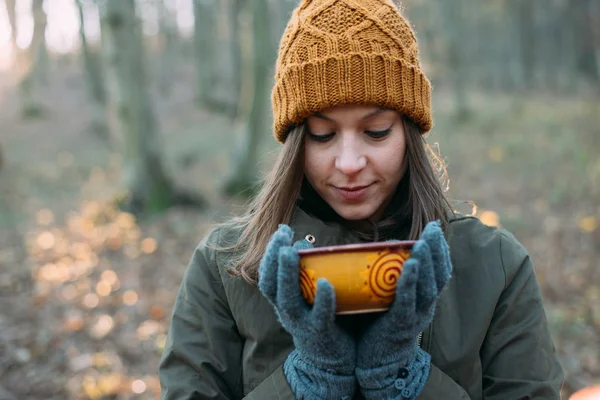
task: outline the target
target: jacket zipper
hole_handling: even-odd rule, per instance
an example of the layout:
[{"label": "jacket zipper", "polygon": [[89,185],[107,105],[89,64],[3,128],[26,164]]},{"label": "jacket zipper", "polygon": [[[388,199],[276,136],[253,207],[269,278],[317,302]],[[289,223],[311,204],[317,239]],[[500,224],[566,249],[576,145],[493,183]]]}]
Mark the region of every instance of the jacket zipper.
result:
[{"label": "jacket zipper", "polygon": [[[423,331],[421,331],[418,336],[418,347],[421,348],[422,348]],[[433,326],[433,322],[435,317],[435,314],[432,318],[432,319],[429,326],[430,328],[430,333]],[[423,350],[429,352],[430,349],[428,348]],[[431,337],[431,334],[430,335]]]},{"label": "jacket zipper", "polygon": [[[433,320],[435,319],[435,315],[431,318],[431,322],[429,324],[429,344],[426,349],[422,349],[424,350],[429,353],[431,345],[431,335],[433,335]],[[423,344],[423,331],[421,331],[417,337],[417,347],[418,345],[421,349],[421,345]]]}]

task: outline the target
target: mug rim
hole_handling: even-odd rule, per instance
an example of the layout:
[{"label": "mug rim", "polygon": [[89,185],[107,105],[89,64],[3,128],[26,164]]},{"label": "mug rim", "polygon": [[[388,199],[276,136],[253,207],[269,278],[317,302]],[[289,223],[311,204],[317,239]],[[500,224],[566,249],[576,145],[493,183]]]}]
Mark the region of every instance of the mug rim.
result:
[{"label": "mug rim", "polygon": [[411,249],[414,245],[416,241],[414,240],[405,240],[403,241],[391,241],[377,242],[353,244],[339,245],[327,246],[298,250],[298,254],[300,257],[324,254],[331,254],[347,252],[354,252],[378,250],[389,249],[393,250],[402,249]]}]

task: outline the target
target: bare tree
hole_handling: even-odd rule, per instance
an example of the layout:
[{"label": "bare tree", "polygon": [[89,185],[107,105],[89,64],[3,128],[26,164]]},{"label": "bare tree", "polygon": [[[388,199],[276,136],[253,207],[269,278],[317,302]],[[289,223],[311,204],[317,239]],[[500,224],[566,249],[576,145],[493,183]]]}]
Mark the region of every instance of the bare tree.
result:
[{"label": "bare tree", "polygon": [[214,63],[212,61],[215,53],[213,43],[215,39],[215,4],[213,0],[193,0],[194,12],[194,43],[196,60],[197,82],[197,101],[200,106],[209,106],[211,99],[212,83],[216,74],[213,70]]},{"label": "bare tree", "polygon": [[240,40],[239,21],[239,17],[241,10],[241,0],[227,0],[221,2],[221,6],[224,7],[225,23],[227,27],[226,46],[226,52],[227,56],[223,61],[226,68],[226,74],[221,75],[227,83],[226,91],[228,95],[226,100],[227,104],[227,111],[230,116],[235,117],[239,111],[239,104],[242,82],[242,52]]},{"label": "bare tree", "polygon": [[598,0],[583,0],[578,3],[578,7],[574,7],[569,3],[575,15],[575,25],[576,29],[573,29],[578,36],[574,38],[574,46],[580,51],[577,55],[577,69],[574,74],[582,76],[586,82],[592,83],[593,87],[600,85],[600,67],[598,64],[598,45],[597,41],[598,23],[599,18],[597,9],[599,11]]},{"label": "bare tree", "polygon": [[275,56],[269,21],[263,17],[269,13],[268,0],[252,0],[250,4],[252,8],[252,34],[253,38],[252,79],[253,93],[246,126],[239,152],[236,158],[236,165],[232,176],[225,186],[225,192],[231,195],[241,193],[252,194],[258,179],[258,171],[259,145],[262,136],[271,130],[270,119],[266,117],[269,109],[269,98],[271,78],[271,69]]},{"label": "bare tree", "polygon": [[16,0],[5,0],[5,4],[8,18],[11,30],[11,41],[13,52],[13,54],[17,55],[18,51],[17,41],[17,37],[18,29],[16,21]]},{"label": "bare tree", "polygon": [[457,118],[464,119],[468,117],[470,113],[464,69],[467,67],[465,57],[466,49],[462,42],[465,35],[465,27],[466,19],[464,14],[465,10],[464,0],[456,0],[451,2],[447,1],[442,1],[442,16],[444,35],[446,39],[446,59],[448,63],[447,71],[450,73],[450,79],[454,96],[456,113]]},{"label": "bare tree", "polygon": [[197,100],[198,106],[226,114],[233,118],[238,114],[242,78],[241,63],[241,50],[238,19],[242,2],[241,0],[194,0],[194,43],[196,60],[197,80]]},{"label": "bare tree", "polygon": [[160,51],[160,59],[158,65],[159,70],[158,77],[159,81],[158,84],[160,92],[164,95],[168,94],[172,80],[176,59],[177,30],[175,16],[173,10],[166,6],[166,0],[157,0],[159,29]]},{"label": "bare tree", "polygon": [[102,9],[102,40],[106,58],[106,76],[108,91],[108,99],[109,119],[113,133],[120,141],[124,157],[124,182],[129,194],[125,208],[136,213],[150,213],[162,210],[181,201],[189,201],[190,197],[182,198],[174,189],[174,184],[167,176],[161,155],[162,145],[158,131],[158,126],[148,90],[140,23],[136,17],[135,3],[131,1],[115,0],[106,0]]},{"label": "bare tree", "polygon": [[596,63],[596,72],[598,79],[597,81],[598,91],[600,94],[600,2],[596,1],[589,1],[588,3],[590,11],[589,13],[590,23],[591,28],[593,33],[593,37],[592,41],[593,45],[593,51]]},{"label": "bare tree", "polygon": [[47,17],[43,8],[43,4],[44,0],[33,0],[31,4],[31,8],[34,19],[34,26],[32,39],[28,49],[24,57],[19,57],[20,63],[19,69],[24,73],[20,83],[23,105],[23,114],[27,117],[39,116],[42,112],[42,106],[39,101],[36,91],[41,83],[45,80],[45,76],[47,68],[47,61],[48,57],[46,48],[45,33],[47,22]]},{"label": "bare tree", "polygon": [[[90,49],[85,31],[85,19],[84,6],[81,0],[75,0],[75,4],[77,8],[80,22],[79,35],[81,43],[81,47],[89,91],[92,102],[92,126],[93,132],[99,136],[105,143],[109,144],[108,128],[106,125],[106,96],[100,58],[98,53],[94,52]],[[97,7],[95,3],[91,2],[87,6]]]}]

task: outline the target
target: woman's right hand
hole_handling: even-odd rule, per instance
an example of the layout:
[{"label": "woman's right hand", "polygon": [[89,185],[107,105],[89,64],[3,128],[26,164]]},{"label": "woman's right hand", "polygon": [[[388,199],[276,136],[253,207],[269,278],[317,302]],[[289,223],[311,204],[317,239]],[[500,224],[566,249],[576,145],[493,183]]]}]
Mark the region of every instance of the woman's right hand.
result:
[{"label": "woman's right hand", "polygon": [[[310,247],[306,241],[299,241],[292,246],[293,231],[289,226],[281,224],[269,242],[259,268],[259,289],[264,294],[274,307],[282,326],[292,335],[296,350],[292,352],[286,361],[286,374],[289,380],[299,379],[301,384],[299,388],[304,391],[309,390],[313,396],[335,396],[339,398],[353,395],[355,388],[354,370],[356,361],[355,341],[351,336],[335,323],[335,295],[333,287],[326,279],[319,279],[313,307],[309,305],[302,296],[300,285],[300,265],[297,249]],[[333,387],[325,388],[330,382]],[[336,388],[339,384],[344,387]]]}]

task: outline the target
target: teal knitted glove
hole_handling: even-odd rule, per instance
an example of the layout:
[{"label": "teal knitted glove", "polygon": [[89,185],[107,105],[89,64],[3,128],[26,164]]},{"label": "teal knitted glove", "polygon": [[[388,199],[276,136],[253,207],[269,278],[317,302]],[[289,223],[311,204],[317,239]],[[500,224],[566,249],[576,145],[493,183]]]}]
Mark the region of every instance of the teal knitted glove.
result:
[{"label": "teal knitted glove", "polygon": [[359,340],[356,373],[362,394],[369,400],[398,399],[416,399],[428,379],[430,364],[430,356],[418,347],[418,336],[432,321],[437,298],[450,277],[452,268],[450,258],[449,249],[438,222],[430,222],[425,228],[421,236],[412,249],[411,256],[406,262],[396,288],[396,297],[389,310],[378,317],[365,331]]},{"label": "teal knitted glove", "polygon": [[284,373],[297,399],[352,399],[356,389],[356,379],[354,372],[356,361],[355,341],[349,334],[335,324],[335,294],[332,286],[326,279],[317,280],[317,289],[313,306],[309,305],[301,295],[299,273],[300,269],[297,249],[312,247],[307,241],[298,241],[291,247],[293,230],[288,225],[281,225],[271,238],[259,267],[259,289],[272,304],[283,327],[292,335],[295,349],[287,358],[284,364]]}]

